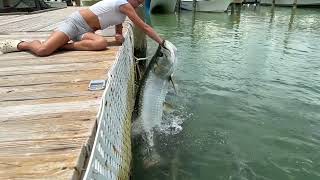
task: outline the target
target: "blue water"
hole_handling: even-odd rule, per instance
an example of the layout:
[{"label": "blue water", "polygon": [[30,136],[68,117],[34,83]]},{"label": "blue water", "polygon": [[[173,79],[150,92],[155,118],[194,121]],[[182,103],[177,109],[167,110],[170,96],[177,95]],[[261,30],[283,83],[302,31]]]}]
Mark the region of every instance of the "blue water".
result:
[{"label": "blue water", "polygon": [[180,14],[156,15],[151,17],[152,25],[161,35],[175,44],[178,49],[178,67],[174,77],[178,87],[178,95],[169,92],[168,98],[174,109],[170,117],[182,123],[183,130],[177,134],[171,134],[161,133],[157,136],[156,147],[161,159],[158,165],[150,167],[143,167],[140,162],[142,157],[134,156],[133,180],[140,180],[269,180],[320,180],[320,17],[320,9],[298,9],[294,11],[290,8],[252,7],[242,7],[241,13],[194,13],[184,11]]}]

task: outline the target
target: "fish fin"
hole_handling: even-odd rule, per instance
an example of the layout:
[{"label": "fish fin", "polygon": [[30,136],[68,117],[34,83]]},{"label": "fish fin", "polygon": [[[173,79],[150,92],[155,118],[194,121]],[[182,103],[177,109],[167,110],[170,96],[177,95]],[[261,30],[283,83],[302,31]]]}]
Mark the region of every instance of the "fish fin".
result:
[{"label": "fish fin", "polygon": [[167,102],[163,102],[163,107],[164,111],[169,112],[169,113],[173,112],[174,108],[173,105]]},{"label": "fish fin", "polygon": [[142,76],[142,74],[138,63],[136,66],[137,67],[137,71],[138,79],[141,80]]},{"label": "fish fin", "polygon": [[173,76],[171,74],[169,77],[169,81],[170,81],[176,94],[178,94],[176,88],[175,84],[173,80]]}]

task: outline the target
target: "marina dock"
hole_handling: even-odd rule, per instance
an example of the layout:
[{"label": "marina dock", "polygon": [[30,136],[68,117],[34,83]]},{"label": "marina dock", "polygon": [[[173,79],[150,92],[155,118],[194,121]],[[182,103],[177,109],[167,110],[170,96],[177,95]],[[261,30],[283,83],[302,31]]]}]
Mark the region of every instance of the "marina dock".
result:
[{"label": "marina dock", "polygon": [[[83,177],[89,160],[92,164],[93,172],[100,177],[98,170],[103,175],[120,177],[118,171],[122,173],[122,177],[128,176],[131,155],[130,146],[130,137],[128,133],[130,126],[131,108],[125,109],[127,113],[123,118],[127,119],[118,126],[112,126],[115,131],[118,127],[117,134],[113,130],[113,139],[125,138],[125,149],[123,150],[122,145],[115,144],[123,140],[112,141],[108,143],[106,138],[100,146],[98,141],[96,147],[108,145],[114,149],[108,153],[118,154],[109,157],[109,163],[118,164],[114,169],[102,158],[107,158],[108,152],[101,156],[103,162],[109,169],[98,167],[96,160],[90,160],[90,153],[95,152],[94,141],[100,121],[104,123],[102,116],[107,117],[101,107],[105,105],[104,95],[108,94],[108,87],[112,89],[112,82],[108,82],[106,90],[89,91],[88,86],[91,80],[103,80],[110,79],[110,72],[118,59],[122,57],[120,51],[125,47],[113,45],[114,37],[110,37],[115,29],[110,29],[101,33],[111,42],[107,50],[101,51],[72,51],[58,52],[48,57],[38,57],[26,52],[9,53],[0,56],[0,170],[0,179],[79,179]],[[28,15],[12,15],[0,16],[0,40],[9,39],[32,40],[45,40],[60,21],[73,12],[80,8],[69,7],[63,9]],[[121,159],[123,153],[128,153]],[[121,108],[119,102],[116,107]],[[134,98],[127,94],[128,98]],[[132,80],[131,76],[126,79]]]}]

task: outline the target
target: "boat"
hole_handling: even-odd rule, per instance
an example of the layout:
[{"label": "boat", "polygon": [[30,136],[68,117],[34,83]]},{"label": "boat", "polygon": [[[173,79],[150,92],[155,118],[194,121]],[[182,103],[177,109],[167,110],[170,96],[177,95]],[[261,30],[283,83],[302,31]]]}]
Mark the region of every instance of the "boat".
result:
[{"label": "boat", "polygon": [[[196,0],[196,11],[209,12],[226,12],[229,6],[233,1],[234,0]],[[181,0],[181,8],[187,10],[193,10],[193,0]]]},{"label": "boat", "polygon": [[23,12],[27,13],[34,12],[40,12],[44,10],[51,10],[59,8],[65,8],[67,5],[66,0],[0,0],[0,13],[6,13]]},{"label": "boat", "polygon": [[150,7],[146,9],[149,9],[149,12],[154,13],[173,13],[175,9],[177,1],[178,0],[151,0],[151,3],[150,0],[147,0],[146,2],[146,6],[148,3]]},{"label": "boat", "polygon": [[247,4],[249,4],[260,3],[260,0],[244,0],[243,2]]},{"label": "boat", "polygon": [[[320,0],[297,0],[297,6],[320,6]],[[294,0],[275,0],[275,5],[282,6],[293,6],[294,2]],[[273,1],[274,0],[261,0],[260,3],[262,5],[272,5]]]}]

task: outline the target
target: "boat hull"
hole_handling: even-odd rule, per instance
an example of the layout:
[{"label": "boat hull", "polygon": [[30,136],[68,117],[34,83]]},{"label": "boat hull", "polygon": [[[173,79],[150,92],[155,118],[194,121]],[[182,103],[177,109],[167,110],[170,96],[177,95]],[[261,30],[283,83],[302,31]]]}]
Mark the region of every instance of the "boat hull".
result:
[{"label": "boat hull", "polygon": [[166,13],[170,13],[174,12],[176,6],[177,0],[151,0],[150,7],[150,11],[153,12],[157,13],[158,12]]},{"label": "boat hull", "polygon": [[[320,0],[297,0],[297,6],[320,6]],[[282,6],[292,6],[294,4],[294,0],[275,0],[275,5]],[[261,3],[263,5],[272,5],[272,1],[274,0],[261,0],[260,4]]]},{"label": "boat hull", "polygon": [[[226,12],[229,6],[233,1],[234,0],[197,0],[196,5],[196,11],[209,12]],[[181,8],[187,10],[193,10],[193,0],[182,0],[181,4]]]}]

